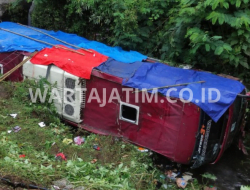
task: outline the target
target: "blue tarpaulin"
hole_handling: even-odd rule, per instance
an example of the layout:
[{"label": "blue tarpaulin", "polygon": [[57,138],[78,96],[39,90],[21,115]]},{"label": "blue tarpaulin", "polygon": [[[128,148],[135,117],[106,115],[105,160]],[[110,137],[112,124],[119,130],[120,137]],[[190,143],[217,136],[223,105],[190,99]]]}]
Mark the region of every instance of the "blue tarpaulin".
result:
[{"label": "blue tarpaulin", "polygon": [[[127,52],[129,51],[124,51],[119,47],[110,47],[104,44],[94,41],[90,41],[82,37],[78,36],[74,34],[65,33],[60,31],[57,32],[40,29],[39,30],[59,39],[71,44],[88,49],[93,49],[100,53],[115,59],[122,62],[129,63],[137,61],[141,61],[148,57],[134,51]],[[33,52],[37,50],[39,51],[47,47],[51,47],[51,46],[28,39],[24,37],[1,30],[0,31],[0,52],[4,52],[21,51]],[[0,28],[6,29],[35,39],[47,42],[54,45],[66,45],[46,35],[33,30],[15,23],[9,22],[0,22]],[[73,48],[73,47],[67,46]]]},{"label": "blue tarpaulin", "polygon": [[128,64],[127,63],[119,62],[115,60],[110,58],[110,59],[100,65],[101,66],[99,66],[95,68],[105,73],[112,74],[110,75],[116,76],[122,78],[127,78],[127,79],[133,76],[136,71],[143,63],[144,62],[136,62]]},{"label": "blue tarpaulin", "polygon": [[[5,52],[18,51],[16,50],[22,51],[33,52],[37,50],[39,51],[45,48],[46,47],[51,47],[51,46],[28,39],[24,37],[1,30],[0,31],[0,52]],[[46,35],[33,30],[15,23],[9,22],[3,22],[1,23],[0,24],[0,28],[6,29],[23,35],[50,43],[56,45],[62,44],[62,43]],[[44,29],[39,29],[39,30],[59,39],[65,41],[74,45],[78,45],[80,43],[85,40],[89,41],[84,38],[78,36],[74,34],[69,34],[59,31],[58,32],[43,30]]]},{"label": "blue tarpaulin", "polygon": [[110,47],[102,43],[94,41],[87,41],[89,42],[84,42],[78,45],[86,49],[93,49],[100,53],[112,58],[118,61],[126,63],[130,63],[138,61],[142,61],[142,60],[147,58],[147,56],[145,56],[135,51],[123,51],[121,47]]},{"label": "blue tarpaulin", "polygon": [[[186,86],[175,87],[177,91],[171,91],[169,94],[170,97],[181,98],[181,89],[187,88],[192,91],[193,97],[191,96],[189,91],[185,90],[182,96],[184,100],[189,100],[201,108],[205,112],[216,122],[218,121],[220,117],[224,114],[229,107],[234,101],[237,95],[242,92],[246,88],[240,82],[233,80],[221,77],[207,72],[201,72],[193,70],[187,70],[179,68],[173,67],[168,66],[161,63],[157,63],[153,64],[149,63],[143,63],[139,69],[135,72],[134,76],[127,80],[125,78],[122,85],[140,89],[146,88],[147,89],[164,86],[177,84],[194,82],[199,81],[205,81],[205,83],[200,83],[190,84]],[[168,88],[164,88],[157,91],[164,95],[167,95]],[[211,101],[217,99],[218,95],[215,89],[219,90],[220,97],[218,101],[212,103]],[[209,88],[211,93],[211,99],[209,96]],[[205,95],[201,96],[203,91]],[[203,87],[206,90],[202,90]]]}]

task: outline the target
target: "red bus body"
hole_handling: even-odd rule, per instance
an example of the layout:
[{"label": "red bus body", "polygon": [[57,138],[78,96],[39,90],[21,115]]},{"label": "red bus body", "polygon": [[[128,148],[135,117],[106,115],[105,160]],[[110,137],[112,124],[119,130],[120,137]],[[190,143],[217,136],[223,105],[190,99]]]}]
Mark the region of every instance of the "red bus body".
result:
[{"label": "red bus body", "polygon": [[[206,115],[199,107],[192,103],[184,103],[176,98],[177,103],[173,104],[168,102],[165,96],[158,95],[158,102],[144,103],[139,95],[139,101],[135,101],[136,97],[136,93],[130,93],[128,101],[126,93],[122,89],[122,78],[110,75],[97,70],[92,70],[91,80],[86,80],[86,85],[87,89],[86,96],[87,101],[90,95],[91,89],[96,88],[102,101],[103,99],[103,88],[106,88],[106,100],[107,104],[103,107],[100,107],[100,102],[93,100],[90,102],[86,102],[81,114],[82,123],[77,123],[65,120],[67,122],[92,132],[104,135],[109,135],[121,137],[125,140],[135,144],[149,149],[165,156],[171,160],[183,164],[193,164],[193,169],[207,163],[216,163],[222,155],[225,150],[232,142],[239,132],[243,116],[243,100],[239,99],[233,104],[217,123],[213,122],[211,118]],[[114,100],[108,104],[108,99],[113,88],[116,88],[122,101],[140,107],[139,118],[138,125],[124,121],[119,119],[119,115],[120,109],[119,100]],[[4,73],[8,71],[22,61],[23,57],[23,52],[14,52],[10,53],[0,53],[0,62],[4,67]],[[21,69],[13,73],[8,79],[12,81],[22,81],[23,78]],[[208,132],[208,124],[210,133],[206,148],[204,145],[201,128]],[[205,157],[201,155],[205,150]],[[239,118],[235,114],[236,112],[239,116]]]}]

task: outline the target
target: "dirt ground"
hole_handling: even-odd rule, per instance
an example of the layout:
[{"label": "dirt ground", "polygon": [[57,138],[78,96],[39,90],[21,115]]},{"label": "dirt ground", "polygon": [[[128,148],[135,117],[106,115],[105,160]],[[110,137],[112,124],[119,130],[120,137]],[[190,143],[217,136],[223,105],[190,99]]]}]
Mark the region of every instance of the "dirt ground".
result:
[{"label": "dirt ground", "polygon": [[250,155],[245,155],[235,146],[231,146],[224,154],[217,164],[213,164],[215,165],[209,164],[205,165],[191,172],[195,173],[195,177],[201,180],[200,174],[208,172],[209,173],[214,174],[217,178],[217,179],[214,184],[219,189],[224,190],[222,189],[231,190],[239,190],[242,185],[246,185],[245,186],[250,184]]},{"label": "dirt ground", "polygon": [[[0,182],[0,190],[28,190],[26,189],[28,188],[16,187],[16,188],[4,183]],[[34,189],[27,189],[29,190],[33,190]]]},{"label": "dirt ground", "polygon": [[6,89],[4,85],[0,83],[0,99],[7,99],[9,97],[9,93],[7,91],[6,93]]},{"label": "dirt ground", "polygon": [[5,184],[0,182],[0,190],[12,190],[14,189]]}]

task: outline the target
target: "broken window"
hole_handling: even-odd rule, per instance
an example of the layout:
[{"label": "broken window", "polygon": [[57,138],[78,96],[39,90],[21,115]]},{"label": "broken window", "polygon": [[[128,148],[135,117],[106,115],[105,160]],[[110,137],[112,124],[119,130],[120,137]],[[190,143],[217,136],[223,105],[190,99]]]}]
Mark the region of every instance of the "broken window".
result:
[{"label": "broken window", "polygon": [[137,125],[138,125],[139,115],[139,107],[131,104],[123,103],[125,102],[120,102],[120,119],[128,122],[133,123]]}]

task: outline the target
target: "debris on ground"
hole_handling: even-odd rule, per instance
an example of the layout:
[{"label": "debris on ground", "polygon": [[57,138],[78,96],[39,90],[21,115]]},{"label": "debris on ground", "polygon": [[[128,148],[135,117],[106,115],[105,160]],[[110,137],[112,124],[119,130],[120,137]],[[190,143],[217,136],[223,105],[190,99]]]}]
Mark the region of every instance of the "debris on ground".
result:
[{"label": "debris on ground", "polygon": [[72,139],[64,138],[62,142],[63,142],[63,143],[68,145],[72,143],[74,141]]},{"label": "debris on ground", "polygon": [[149,150],[142,147],[138,147],[138,149],[137,150],[141,152],[148,152]]},{"label": "debris on ground", "polygon": [[122,158],[125,158],[129,156],[130,155],[123,155]]},{"label": "debris on ground", "polygon": [[15,112],[14,114],[10,114],[11,117],[15,119],[17,116],[17,114]]},{"label": "debris on ground", "polygon": [[193,176],[193,174],[189,172],[185,172],[184,174],[183,172],[182,178],[186,180],[187,181],[189,181],[193,179],[192,174]]},{"label": "debris on ground", "polygon": [[180,170],[180,166],[178,166],[178,165],[174,167],[173,165],[170,165],[166,166],[167,170],[165,172],[165,177],[164,175],[160,175],[160,178],[164,179],[164,176],[167,183],[166,185],[162,188],[167,189],[168,185],[168,183],[177,183],[175,184],[179,187],[177,188],[183,188],[183,189],[187,186],[188,182],[189,181],[193,180],[192,173],[188,172],[186,172],[182,173]]},{"label": "debris on ground", "polygon": [[163,189],[173,189],[173,185],[169,184],[165,183],[167,184],[164,184],[162,185]]},{"label": "debris on ground", "polygon": [[184,172],[183,175],[186,175],[193,176],[193,173],[188,172]]},{"label": "debris on ground", "polygon": [[20,157],[18,158],[25,158],[27,156],[23,154],[18,156]]},{"label": "debris on ground", "polygon": [[63,161],[61,160],[67,161],[67,160],[66,156],[62,153],[58,153],[55,158],[57,159],[55,160]]},{"label": "debris on ground", "polygon": [[14,132],[16,133],[20,131],[21,129],[21,127],[19,126],[15,126],[13,129]]},{"label": "debris on ground", "polygon": [[171,170],[169,170],[165,172],[165,174],[170,181],[175,181],[176,180],[176,176],[179,175]]},{"label": "debris on ground", "polygon": [[168,186],[167,184],[163,184],[162,186],[165,190],[166,188],[167,190]]},{"label": "debris on ground", "polygon": [[161,174],[160,177],[161,179],[165,180],[166,179],[165,175]]},{"label": "debris on ground", "polygon": [[85,142],[85,138],[78,136],[74,138],[74,140],[75,144],[80,145],[84,143]]},{"label": "debris on ground", "polygon": [[82,186],[76,187],[70,183],[71,182],[66,179],[59,179],[61,180],[54,181],[52,187],[56,190],[62,190],[60,189],[65,190],[74,190],[72,189],[77,190],[83,190],[86,188]]},{"label": "debris on ground", "polygon": [[176,178],[176,183],[179,188],[183,188],[184,189],[187,185],[187,181],[185,179],[181,178]]},{"label": "debris on ground", "polygon": [[53,185],[53,187],[52,185],[53,189],[58,190],[60,190],[60,187]]},{"label": "debris on ground", "polygon": [[97,162],[97,159],[94,159],[90,162],[93,164]]},{"label": "debris on ground", "polygon": [[43,128],[44,127],[46,126],[44,122],[41,122],[37,124],[39,125],[39,126]]},{"label": "debris on ground", "polygon": [[98,145],[93,145],[93,148],[98,151],[102,150],[101,149]]},{"label": "debris on ground", "polygon": [[61,179],[53,182],[54,187],[58,187],[59,189],[63,188],[62,189],[68,185],[69,183],[70,182],[66,179]]}]

